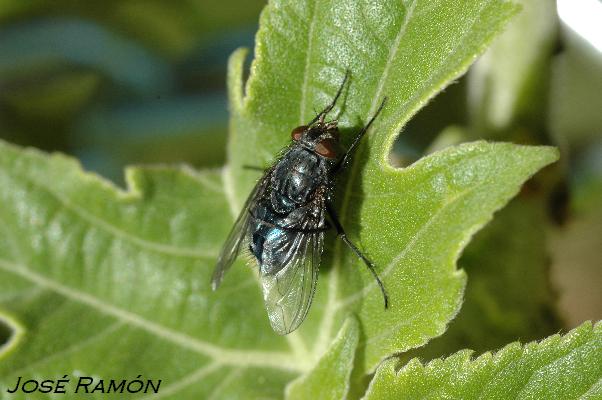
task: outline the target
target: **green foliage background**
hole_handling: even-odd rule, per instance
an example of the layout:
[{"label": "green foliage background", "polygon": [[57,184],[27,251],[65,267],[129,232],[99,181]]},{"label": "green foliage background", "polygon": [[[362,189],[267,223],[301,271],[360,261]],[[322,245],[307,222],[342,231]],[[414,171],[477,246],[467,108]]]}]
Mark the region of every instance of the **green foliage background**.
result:
[{"label": "green foliage background", "polygon": [[[441,2],[378,2],[381,7],[356,6],[342,1],[273,2],[262,15],[251,79],[245,84],[245,51],[238,51],[231,57],[229,76],[230,115],[229,166],[224,170],[161,166],[128,168],[126,192],[80,170],[72,159],[1,144],[0,179],[2,198],[0,256],[0,390],[19,374],[52,377],[75,372],[108,378],[146,376],[166,381],[165,398],[311,398],[387,398],[395,394],[435,398],[470,398],[483,390],[492,397],[598,398],[602,376],[600,326],[581,322],[600,319],[602,213],[602,135],[601,128],[602,56],[561,26],[548,0],[522,0],[520,14],[512,5],[499,1]],[[0,137],[13,143],[76,155],[88,167],[123,185],[124,164],[174,162],[214,168],[226,161],[227,112],[224,87],[227,55],[241,45],[251,46],[262,2],[126,1],[96,3],[7,1],[0,4]],[[272,335],[254,279],[240,261],[218,293],[209,294],[205,285],[232,216],[257,175],[239,168],[244,164],[267,165],[287,142],[289,129],[305,121],[330,98],[346,66],[353,74],[341,119],[344,135],[358,129],[385,93],[391,100],[346,177],[338,198],[342,217],[351,233],[380,265],[393,265],[385,281],[395,302],[390,312],[382,313],[378,293],[369,291],[370,275],[332,239],[328,239],[316,301],[301,330],[285,339]],[[541,171],[517,192],[521,182],[557,157],[547,148],[473,143],[479,139],[559,147],[561,161]],[[539,344],[513,345],[471,361],[468,348],[480,353],[499,349],[516,339],[523,343],[576,327],[567,337],[554,336]],[[413,239],[442,203],[445,211],[422,240]],[[459,77],[499,29],[502,33],[465,76]],[[516,193],[516,197],[470,240],[473,233]],[[344,302],[356,290],[367,290],[357,305]],[[404,245],[410,249],[400,263],[390,261]],[[427,105],[427,101],[454,78],[455,82]],[[397,320],[413,322],[391,331]],[[403,354],[380,364],[393,351]],[[409,168],[402,174],[387,163]],[[516,392],[497,389],[513,386]]]}]

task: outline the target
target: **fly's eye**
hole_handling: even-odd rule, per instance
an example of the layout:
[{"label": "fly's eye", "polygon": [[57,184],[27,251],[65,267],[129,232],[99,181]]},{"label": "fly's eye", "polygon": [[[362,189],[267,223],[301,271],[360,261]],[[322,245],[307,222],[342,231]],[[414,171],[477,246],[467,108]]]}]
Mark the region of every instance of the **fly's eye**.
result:
[{"label": "fly's eye", "polygon": [[327,158],[332,158],[330,159],[336,158],[336,141],[333,139],[327,138],[329,139],[324,139],[319,142],[315,145],[314,151],[320,155]]},{"label": "fly's eye", "polygon": [[307,130],[307,126],[302,125],[304,126],[299,126],[293,129],[291,133],[291,138],[296,141],[299,141],[304,131]]}]

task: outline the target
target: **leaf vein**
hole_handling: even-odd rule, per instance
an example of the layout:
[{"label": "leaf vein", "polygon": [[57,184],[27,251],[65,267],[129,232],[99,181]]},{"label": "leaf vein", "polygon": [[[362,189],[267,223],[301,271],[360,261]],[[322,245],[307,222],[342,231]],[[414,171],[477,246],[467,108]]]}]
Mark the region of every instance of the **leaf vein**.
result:
[{"label": "leaf vein", "polygon": [[155,393],[142,397],[141,400],[152,399],[154,400],[167,397],[174,394],[197,382],[202,378],[218,369],[223,365],[217,362],[212,362],[194,371],[162,389],[160,393]]},{"label": "leaf vein", "polygon": [[110,315],[129,324],[177,345],[207,356],[222,364],[250,366],[262,366],[285,370],[298,371],[302,369],[300,365],[291,365],[290,360],[290,353],[243,350],[224,348],[190,336],[146,319],[138,314],[120,308],[95,297],[59,283],[35,272],[23,265],[16,264],[6,260],[0,259],[0,269],[20,276],[38,285],[45,287],[70,299],[89,306],[103,314]]},{"label": "leaf vein", "polygon": [[[595,392],[593,392],[601,387],[602,387],[602,378],[599,379],[599,380],[595,382],[589,387],[587,389],[582,395],[580,395],[579,399],[583,399],[587,398],[584,396],[590,396],[591,394],[595,394]],[[594,397],[589,397],[592,398]]]},{"label": "leaf vein", "polygon": [[154,242],[149,240],[138,237],[90,213],[81,207],[71,202],[67,199],[41,183],[23,176],[23,179],[51,196],[66,209],[71,211],[83,220],[87,221],[90,225],[95,226],[105,231],[114,236],[120,237],[145,249],[164,254],[175,256],[211,259],[215,259],[217,255],[210,253],[201,251],[196,249],[186,248]]}]

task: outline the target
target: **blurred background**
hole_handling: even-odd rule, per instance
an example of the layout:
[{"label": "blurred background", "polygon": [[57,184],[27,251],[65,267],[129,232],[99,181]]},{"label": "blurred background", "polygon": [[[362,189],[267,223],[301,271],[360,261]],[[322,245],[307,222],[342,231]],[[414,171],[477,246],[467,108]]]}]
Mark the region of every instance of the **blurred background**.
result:
[{"label": "blurred background", "polygon": [[[550,144],[560,147],[562,161],[543,171],[471,242],[458,264],[469,273],[466,304],[446,335],[415,353],[426,358],[468,347],[480,350],[493,349],[511,341],[536,339],[577,325],[585,319],[602,319],[602,90],[602,3],[598,0],[521,0],[523,11],[463,78],[452,84],[406,125],[391,155],[391,162],[402,167],[433,151],[465,141],[481,139],[530,144]],[[224,162],[228,119],[225,79],[227,57],[238,46],[252,47],[260,11],[266,2],[258,0],[118,0],[92,1],[58,0],[0,0],[0,137],[13,143],[72,154],[86,167],[122,185],[124,165],[144,163],[188,163],[198,168],[219,166]]]},{"label": "blurred background", "polygon": [[228,118],[225,91],[226,62],[230,53],[239,46],[252,47],[259,14],[265,2],[261,0],[224,0],[217,2],[202,0],[124,0],[88,1],[0,0],[0,137],[19,144],[69,153],[79,158],[86,167],[118,182],[123,180],[123,165],[136,163],[185,162],[198,166],[216,166],[223,163]]}]

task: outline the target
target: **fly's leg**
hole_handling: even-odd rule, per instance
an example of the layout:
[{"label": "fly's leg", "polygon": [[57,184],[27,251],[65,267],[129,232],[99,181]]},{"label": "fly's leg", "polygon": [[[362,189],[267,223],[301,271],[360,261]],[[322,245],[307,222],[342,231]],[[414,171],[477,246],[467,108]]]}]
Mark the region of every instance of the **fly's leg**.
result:
[{"label": "fly's leg", "polygon": [[333,109],[344,88],[345,84],[348,79],[350,74],[349,70],[346,70],[344,78],[335,96],[330,104],[328,105],[307,124],[309,126],[316,122],[319,118],[321,122],[323,122],[325,115]]},{"label": "fly's leg", "polygon": [[333,175],[339,172],[342,168],[349,160],[353,152],[359,144],[360,141],[372,124],[379,114],[383,108],[386,102],[387,98],[385,97],[381,103],[379,107],[373,116],[357,135],[351,145],[347,151],[339,160],[335,165],[332,170]]},{"label": "fly's leg", "polygon": [[338,235],[343,241],[365,264],[375,279],[381,291],[383,297],[384,303],[384,308],[387,309],[388,307],[388,296],[383,284],[378,275],[372,262],[348,239],[346,234],[334,210],[330,204],[327,204],[327,211],[329,216],[333,223]]}]

